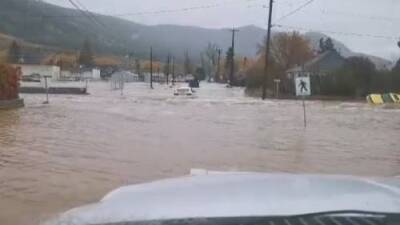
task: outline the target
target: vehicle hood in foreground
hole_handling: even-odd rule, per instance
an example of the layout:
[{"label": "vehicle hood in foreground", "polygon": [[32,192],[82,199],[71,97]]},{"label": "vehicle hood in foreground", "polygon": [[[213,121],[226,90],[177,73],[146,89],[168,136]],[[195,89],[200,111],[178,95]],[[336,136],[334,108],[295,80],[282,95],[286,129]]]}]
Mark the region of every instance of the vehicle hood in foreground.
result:
[{"label": "vehicle hood in foreground", "polygon": [[128,221],[139,221],[168,219],[230,217],[268,216],[283,216],[298,215],[321,212],[350,210],[389,213],[400,213],[400,179],[396,178],[368,179],[349,176],[331,176],[248,173],[217,173],[219,172],[158,181],[144,184],[122,187],[106,195],[100,202],[68,211],[47,224],[70,224],[79,225],[113,223]]}]

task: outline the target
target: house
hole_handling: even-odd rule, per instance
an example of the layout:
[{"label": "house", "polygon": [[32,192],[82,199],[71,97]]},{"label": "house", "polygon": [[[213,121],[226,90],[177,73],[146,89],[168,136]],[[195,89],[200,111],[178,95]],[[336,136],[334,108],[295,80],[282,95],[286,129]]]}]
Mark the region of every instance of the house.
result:
[{"label": "house", "polygon": [[294,84],[294,79],[300,76],[309,76],[311,81],[312,94],[319,94],[321,88],[320,79],[322,76],[326,76],[335,71],[339,69],[343,66],[345,62],[345,58],[340,55],[336,50],[330,50],[332,51],[327,51],[321,54],[307,62],[302,66],[298,66],[288,70],[287,75],[288,79],[293,81],[292,83]]},{"label": "house", "polygon": [[62,70],[60,74],[61,74],[59,80],[64,81],[69,81],[88,80],[99,80],[101,79],[100,72],[102,72],[98,69],[95,68],[91,69],[82,69],[79,71],[74,71]]},{"label": "house", "polygon": [[50,76],[53,81],[59,80],[60,76],[60,67],[52,65],[38,65],[20,64],[14,64],[14,67],[18,67],[21,68],[22,75],[23,77],[25,76],[40,75],[40,77],[48,76],[49,78]]},{"label": "house", "polygon": [[129,71],[119,71],[114,73],[113,73],[111,77],[111,81],[122,81],[126,83],[137,82],[140,80],[138,74],[135,74]]},{"label": "house", "polygon": [[342,67],[345,62],[345,58],[340,55],[337,51],[328,51],[321,54],[307,62],[302,66],[298,66],[288,70],[287,72],[288,78],[292,79],[298,76],[304,76],[304,74],[311,76],[316,76],[314,75],[322,76],[326,75]]},{"label": "house", "polygon": [[[166,82],[166,76],[162,73],[153,73],[152,76],[152,80],[153,82],[157,82],[161,83]],[[149,83],[150,83],[150,77],[151,77],[150,73],[144,73],[144,82]]]},{"label": "house", "polygon": [[97,80],[101,80],[101,75],[100,77],[101,71],[99,69],[93,68],[92,69],[88,69],[84,71],[81,71],[81,76],[84,78],[82,79]]},{"label": "house", "polygon": [[87,79],[92,80],[100,80],[101,78],[100,74],[100,70],[95,68],[85,69],[81,69],[80,72],[76,72],[61,70],[59,66],[51,65],[46,65],[24,64],[14,64],[14,67],[21,68],[22,77],[38,77],[41,79],[46,76],[51,78],[52,81],[81,80]]}]

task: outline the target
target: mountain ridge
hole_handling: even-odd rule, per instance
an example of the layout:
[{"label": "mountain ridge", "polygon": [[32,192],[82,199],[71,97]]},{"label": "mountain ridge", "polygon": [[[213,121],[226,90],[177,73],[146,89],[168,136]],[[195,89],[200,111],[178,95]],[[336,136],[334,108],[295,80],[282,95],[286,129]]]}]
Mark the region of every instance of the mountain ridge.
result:
[{"label": "mountain ridge", "polygon": [[[164,61],[170,52],[179,61],[183,60],[184,51],[188,51],[194,61],[199,62],[200,54],[209,43],[216,43],[225,53],[231,44],[231,34],[228,29],[205,28],[193,26],[186,26],[169,24],[151,25],[144,25],[120,18],[93,13],[95,17],[85,16],[83,12],[74,9],[66,8],[40,1],[32,0],[0,0],[0,32],[9,35],[19,38],[31,43],[67,49],[78,50],[84,39],[89,38],[93,42],[97,52],[123,55],[133,53],[135,57],[148,58],[150,46],[153,47],[155,58]],[[257,46],[264,38],[266,30],[253,25],[240,27],[236,39],[236,51],[238,55],[250,57],[256,56]],[[350,56],[359,54],[353,52],[343,44],[335,40],[335,44],[344,56]],[[319,48],[315,41],[321,37],[329,37],[325,34],[317,33],[310,35],[304,35],[309,38],[314,49]],[[388,64],[390,61],[374,56],[367,56],[377,64]]]}]

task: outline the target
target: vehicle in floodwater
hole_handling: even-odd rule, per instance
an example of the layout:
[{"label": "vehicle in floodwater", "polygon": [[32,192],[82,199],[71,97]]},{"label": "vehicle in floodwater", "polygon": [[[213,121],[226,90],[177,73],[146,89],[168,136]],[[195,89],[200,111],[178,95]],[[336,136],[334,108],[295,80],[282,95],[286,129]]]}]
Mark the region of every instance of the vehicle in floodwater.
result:
[{"label": "vehicle in floodwater", "polygon": [[193,95],[193,91],[192,88],[188,87],[179,87],[174,90],[174,95],[177,96],[191,96]]},{"label": "vehicle in floodwater", "polygon": [[53,225],[72,224],[76,225],[135,224],[177,224],[212,225],[216,224],[249,225],[263,224],[286,225],[391,225],[400,224],[400,178],[390,178],[372,179],[349,176],[338,176],[274,174],[235,172],[210,172],[202,170],[193,170],[192,176],[163,180],[144,184],[122,187],[107,194],[100,202],[68,211],[45,225]]},{"label": "vehicle in floodwater", "polygon": [[22,76],[21,80],[25,82],[34,82],[38,83],[41,82],[41,75],[36,73],[34,73],[34,74]]}]

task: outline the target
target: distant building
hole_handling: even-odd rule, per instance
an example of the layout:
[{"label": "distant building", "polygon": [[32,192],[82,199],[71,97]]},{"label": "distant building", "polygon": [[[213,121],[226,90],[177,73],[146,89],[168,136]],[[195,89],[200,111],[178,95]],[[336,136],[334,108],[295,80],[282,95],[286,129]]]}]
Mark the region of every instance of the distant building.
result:
[{"label": "distant building", "polygon": [[88,80],[99,80],[101,79],[100,72],[102,72],[98,69],[84,69],[86,70],[82,70],[79,72],[75,72],[66,70],[62,70],[60,75],[60,79],[59,80],[65,81],[69,81]]},{"label": "distant building", "polygon": [[52,81],[67,81],[83,80],[87,79],[92,80],[100,80],[101,78],[99,69],[83,69],[79,72],[66,71],[66,70],[61,71],[59,66],[51,65],[44,65],[24,64],[14,64],[14,67],[21,67],[22,77],[37,77],[42,78],[46,76],[50,77]]},{"label": "distant building", "polygon": [[[153,72],[152,77],[153,82],[161,83],[166,82],[166,76],[162,73],[154,73]],[[149,83],[150,83],[150,77],[151,77],[150,73],[146,73],[142,74],[144,75],[144,82]]]},{"label": "distant building", "polygon": [[111,77],[111,81],[118,81],[122,80],[122,81],[127,83],[134,82],[138,82],[139,80],[139,75],[128,71],[119,71],[114,73],[113,73]]},{"label": "distant building", "polygon": [[345,62],[345,58],[340,55],[337,51],[328,51],[321,54],[307,62],[302,66],[298,66],[288,70],[287,72],[288,78],[293,79],[299,76],[305,76],[303,75],[312,76],[323,76],[333,72],[338,69],[339,69],[343,66]]},{"label": "distant building", "polygon": [[315,94],[320,94],[321,88],[321,77],[326,76],[339,69],[343,66],[345,62],[345,58],[340,55],[337,51],[328,51],[321,54],[307,62],[302,66],[298,66],[288,70],[287,72],[287,76],[289,80],[289,83],[293,84],[293,86],[287,88],[293,92],[295,90],[294,85],[294,81],[297,77],[306,76],[310,77],[312,93]]},{"label": "distant building", "polygon": [[74,72],[67,70],[62,70],[60,76],[60,80],[63,81],[77,81],[81,79],[81,74],[78,72]]},{"label": "distant building", "polygon": [[95,68],[81,72],[83,79],[96,80],[100,80],[101,78],[100,74],[100,70]]},{"label": "distant building", "polygon": [[49,76],[54,81],[59,80],[60,76],[60,67],[52,65],[36,65],[20,64],[16,64],[13,66],[21,68],[22,76],[31,76],[40,75],[40,77]]}]

